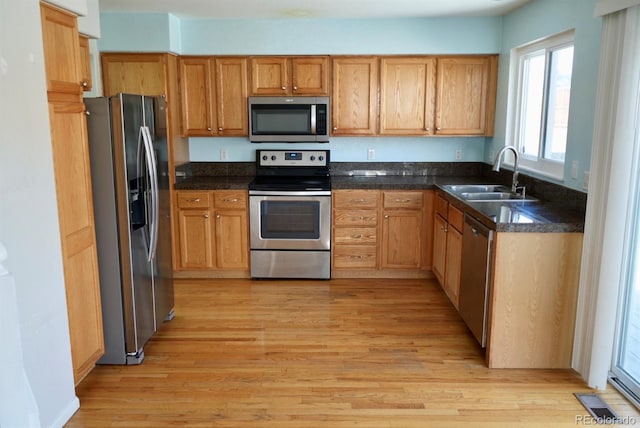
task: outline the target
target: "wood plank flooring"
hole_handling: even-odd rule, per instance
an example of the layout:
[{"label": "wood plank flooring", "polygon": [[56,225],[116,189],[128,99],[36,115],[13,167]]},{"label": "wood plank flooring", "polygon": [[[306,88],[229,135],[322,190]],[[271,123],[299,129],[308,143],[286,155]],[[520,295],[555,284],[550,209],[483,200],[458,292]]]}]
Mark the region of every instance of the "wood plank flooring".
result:
[{"label": "wood plank flooring", "polygon": [[[67,427],[153,427],[176,426],[203,427],[324,427],[408,428],[413,427],[576,427],[587,413],[572,393],[592,392],[572,370],[490,370],[485,366],[483,354],[435,280],[365,280],[343,279],[326,281],[176,280],[176,318],[164,325],[145,347],[145,361],[139,366],[97,366],[76,389],[81,406]],[[632,416],[640,424],[639,412],[615,391],[610,389],[600,394],[622,416]]]}]

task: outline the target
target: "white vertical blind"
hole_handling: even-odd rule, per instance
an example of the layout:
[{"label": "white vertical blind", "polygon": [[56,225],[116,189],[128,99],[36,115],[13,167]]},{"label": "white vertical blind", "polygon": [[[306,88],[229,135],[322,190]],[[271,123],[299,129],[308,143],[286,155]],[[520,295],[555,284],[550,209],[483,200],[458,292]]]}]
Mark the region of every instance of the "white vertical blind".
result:
[{"label": "white vertical blind", "polygon": [[598,0],[598,1],[595,7],[594,16],[602,16],[623,10],[629,8],[640,5],[640,0]]},{"label": "white vertical blind", "polygon": [[632,175],[633,147],[637,106],[638,80],[640,73],[639,31],[638,27],[640,7],[636,7],[605,16],[603,22],[599,79],[596,100],[596,115],[591,160],[591,179],[585,226],[585,238],[582,262],[573,366],[587,381],[591,388],[605,389],[612,358],[617,308],[624,256],[626,217],[629,207],[629,181]]}]

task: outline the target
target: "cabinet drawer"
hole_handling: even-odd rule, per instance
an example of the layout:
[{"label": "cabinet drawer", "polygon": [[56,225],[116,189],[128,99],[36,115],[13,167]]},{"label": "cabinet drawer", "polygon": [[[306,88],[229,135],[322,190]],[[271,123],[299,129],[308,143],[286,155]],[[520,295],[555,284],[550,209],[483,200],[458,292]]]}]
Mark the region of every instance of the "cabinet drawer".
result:
[{"label": "cabinet drawer", "polygon": [[421,209],[423,204],[423,192],[404,192],[394,191],[392,192],[383,192],[383,205],[385,209],[393,209],[397,208],[408,209]]},{"label": "cabinet drawer", "polygon": [[444,219],[448,219],[448,206],[449,204],[447,200],[439,193],[438,193],[436,197],[435,206],[435,210],[437,214],[441,215]]},{"label": "cabinet drawer", "polygon": [[377,219],[378,215],[376,210],[336,210],[334,214],[334,224],[337,226],[375,226],[377,223]]},{"label": "cabinet drawer", "polygon": [[214,193],[214,205],[216,209],[225,208],[246,208],[247,204],[247,193],[240,191],[230,191],[218,192],[220,191]]},{"label": "cabinet drawer", "polygon": [[335,268],[340,269],[356,268],[375,269],[377,265],[377,254],[375,245],[335,245],[332,251],[333,257],[333,264]]},{"label": "cabinet drawer", "polygon": [[456,229],[461,233],[463,229],[464,219],[464,214],[462,211],[451,205],[449,205],[448,210],[448,219],[449,225],[453,226]]},{"label": "cabinet drawer", "polygon": [[192,192],[179,191],[177,194],[177,204],[179,208],[208,208],[210,201],[210,196],[209,192]]},{"label": "cabinet drawer", "polygon": [[334,231],[334,239],[335,243],[340,244],[372,243],[375,244],[377,240],[377,229],[374,227],[364,227],[362,228],[336,228]]},{"label": "cabinet drawer", "polygon": [[378,208],[378,202],[379,192],[375,190],[341,190],[333,193],[333,201],[335,209],[347,209],[370,208]]}]

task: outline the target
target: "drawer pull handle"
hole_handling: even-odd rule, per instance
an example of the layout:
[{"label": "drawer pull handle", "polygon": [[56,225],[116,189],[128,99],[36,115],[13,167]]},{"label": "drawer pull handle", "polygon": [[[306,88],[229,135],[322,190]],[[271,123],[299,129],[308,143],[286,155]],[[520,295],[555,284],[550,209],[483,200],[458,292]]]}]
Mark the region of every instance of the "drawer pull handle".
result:
[{"label": "drawer pull handle", "polygon": [[398,203],[407,203],[412,201],[409,199],[395,199],[395,202]]},{"label": "drawer pull handle", "polygon": [[361,198],[359,199],[353,199],[352,202],[355,203],[361,203],[365,202],[365,199]]},{"label": "drawer pull handle", "polygon": [[236,203],[240,201],[239,200],[238,198],[226,199],[227,198],[223,199],[223,203],[224,202]]},{"label": "drawer pull handle", "polygon": [[362,259],[365,257],[361,255],[351,255],[350,258],[353,259]]},{"label": "drawer pull handle", "polygon": [[193,199],[187,199],[187,202],[193,202],[197,203],[201,201],[200,198],[195,198]]},{"label": "drawer pull handle", "polygon": [[352,235],[351,238],[356,239],[360,239],[362,238],[362,234],[357,234],[359,235]]}]

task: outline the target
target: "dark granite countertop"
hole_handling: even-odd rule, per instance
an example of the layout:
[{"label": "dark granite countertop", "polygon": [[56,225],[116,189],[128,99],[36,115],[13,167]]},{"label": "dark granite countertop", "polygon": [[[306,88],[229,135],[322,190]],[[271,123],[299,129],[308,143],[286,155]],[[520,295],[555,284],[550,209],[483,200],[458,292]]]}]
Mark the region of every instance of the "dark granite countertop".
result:
[{"label": "dark granite countertop", "polygon": [[246,190],[249,184],[254,177],[252,176],[194,176],[177,180],[176,179],[175,190],[218,190],[239,189]]},{"label": "dark granite countertop", "polygon": [[[362,169],[363,164],[337,163],[332,169],[332,189],[418,190],[442,189],[450,203],[474,217],[490,228],[499,232],[583,232],[586,202],[586,194],[522,175],[519,182],[527,187],[527,193],[539,198],[539,202],[474,202],[464,201],[441,187],[446,184],[462,184],[487,183],[504,184],[509,181],[511,174],[507,171],[499,175],[490,171],[482,171],[491,167],[474,163],[465,164],[443,163],[396,164],[392,163],[364,164],[368,170],[383,170],[389,175],[357,176],[348,175],[349,171]],[[175,190],[199,190],[246,189],[253,178],[255,171],[253,163],[203,164],[192,163],[186,167],[190,168],[188,177],[177,179]]]}]

